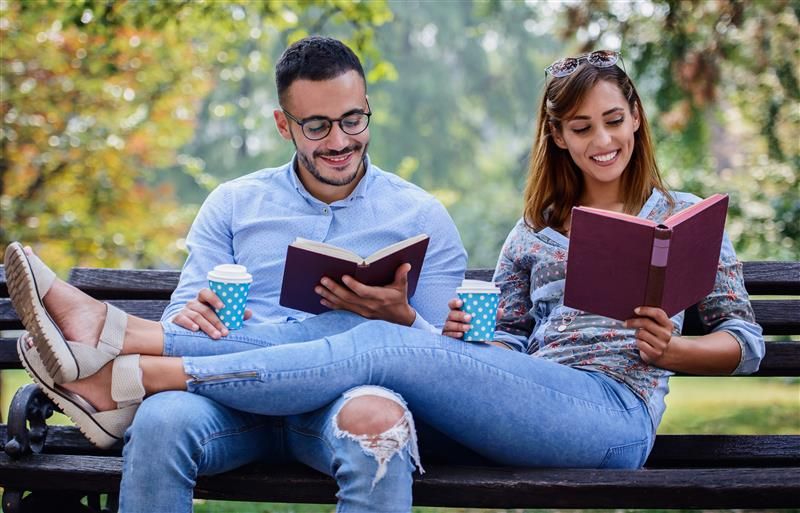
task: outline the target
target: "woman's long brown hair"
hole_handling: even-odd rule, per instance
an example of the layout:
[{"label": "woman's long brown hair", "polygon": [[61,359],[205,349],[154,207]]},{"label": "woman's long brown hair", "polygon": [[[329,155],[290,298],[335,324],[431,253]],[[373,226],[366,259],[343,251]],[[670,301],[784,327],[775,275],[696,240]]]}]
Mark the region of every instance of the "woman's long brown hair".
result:
[{"label": "woman's long brown hair", "polygon": [[524,219],[526,224],[536,231],[548,226],[561,231],[570,217],[572,207],[577,205],[583,192],[584,182],[582,172],[572,159],[567,150],[558,147],[553,139],[551,130],[562,131],[562,121],[574,113],[593,86],[602,79],[617,85],[628,103],[631,113],[638,114],[640,121],[639,129],[634,133],[634,146],[630,161],[622,176],[622,197],[624,212],[635,215],[642,207],[654,188],[662,192],[672,206],[674,202],[664,186],[656,162],[649,126],[638,94],[632,82],[622,69],[617,66],[598,68],[585,64],[569,76],[549,79],[539,109],[537,126],[524,194]]}]

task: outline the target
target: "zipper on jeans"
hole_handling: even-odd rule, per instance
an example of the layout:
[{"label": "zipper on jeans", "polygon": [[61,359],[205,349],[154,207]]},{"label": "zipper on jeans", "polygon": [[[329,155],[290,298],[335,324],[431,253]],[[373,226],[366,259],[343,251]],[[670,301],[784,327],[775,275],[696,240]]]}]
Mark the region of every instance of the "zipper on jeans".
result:
[{"label": "zipper on jeans", "polygon": [[249,378],[255,378],[259,377],[259,373],[255,371],[243,371],[240,372],[221,374],[204,377],[200,377],[195,375],[192,375],[194,382],[200,384],[205,383],[209,383],[228,380],[230,379]]}]

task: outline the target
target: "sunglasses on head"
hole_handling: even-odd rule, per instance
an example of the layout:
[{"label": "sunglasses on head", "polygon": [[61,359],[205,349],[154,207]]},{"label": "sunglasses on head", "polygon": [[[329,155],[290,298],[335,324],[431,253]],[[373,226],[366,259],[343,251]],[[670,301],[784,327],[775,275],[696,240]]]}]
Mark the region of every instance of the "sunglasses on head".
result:
[{"label": "sunglasses on head", "polygon": [[557,78],[568,76],[576,71],[582,62],[586,62],[591,65],[598,68],[606,68],[614,66],[617,62],[621,60],[621,55],[618,51],[604,50],[598,50],[593,52],[574,57],[569,57],[563,58],[554,62],[545,68],[545,73]]}]

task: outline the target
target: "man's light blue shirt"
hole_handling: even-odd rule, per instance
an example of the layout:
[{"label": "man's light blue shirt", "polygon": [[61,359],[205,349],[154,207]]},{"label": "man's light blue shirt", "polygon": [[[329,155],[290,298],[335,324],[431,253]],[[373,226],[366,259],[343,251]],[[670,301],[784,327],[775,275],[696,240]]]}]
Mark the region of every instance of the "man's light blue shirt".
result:
[{"label": "man's light blue shirt", "polygon": [[344,199],[328,204],[313,197],[300,182],[294,170],[295,159],[281,167],[261,170],[222,184],[211,193],[202,206],[187,236],[188,257],[181,273],[180,281],[161,319],[171,319],[203,288],[208,286],[207,272],[220,263],[243,264],[254,277],[247,302],[254,315],[246,323],[275,323],[306,319],[312,314],[279,306],[279,299],[287,247],[298,237],[332,244],[352,251],[364,257],[386,246],[421,233],[429,234],[430,240],[418,285],[410,304],[418,312],[413,327],[434,331],[442,328],[448,312],[447,301],[453,297],[464,276],[467,256],[454,223],[441,203],[425,191],[393,174],[382,171],[365,159],[367,171],[351,194]]}]

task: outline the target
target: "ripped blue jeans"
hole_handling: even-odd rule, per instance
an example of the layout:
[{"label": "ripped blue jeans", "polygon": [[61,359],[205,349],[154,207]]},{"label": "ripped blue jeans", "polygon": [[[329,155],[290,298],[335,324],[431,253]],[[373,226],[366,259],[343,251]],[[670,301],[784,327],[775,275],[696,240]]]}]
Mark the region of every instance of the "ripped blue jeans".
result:
[{"label": "ripped blue jeans", "polygon": [[[133,423],[126,433],[123,454],[123,473],[120,491],[120,512],[125,513],[166,512],[187,513],[192,510],[193,490],[199,476],[221,473],[252,462],[276,464],[294,461],[303,463],[335,478],[339,486],[337,512],[406,513],[411,509],[412,474],[418,461],[415,426],[410,412],[378,439],[353,436],[338,427],[337,414],[349,399],[362,395],[378,395],[404,404],[403,399],[393,392],[379,387],[351,387],[324,404],[296,415],[269,416],[235,409],[209,398],[185,392],[160,393],[146,399],[139,408]],[[362,317],[344,312],[332,312],[300,322],[244,327],[219,340],[213,340],[199,332],[190,332],[170,323],[165,323],[165,355],[176,356],[196,355],[249,354],[251,349],[311,340],[350,329],[365,321]]]},{"label": "ripped blue jeans", "polygon": [[188,391],[241,411],[267,415],[291,415],[314,410],[334,401],[344,392],[360,385],[376,385],[395,391],[404,398],[415,417],[493,462],[510,465],[546,467],[635,468],[642,466],[654,440],[654,428],[644,402],[626,386],[601,373],[572,368],[548,360],[489,345],[470,343],[380,321],[368,321],[341,333],[305,343],[278,345],[240,353],[207,357],[184,357],[184,370],[189,376]]}]

